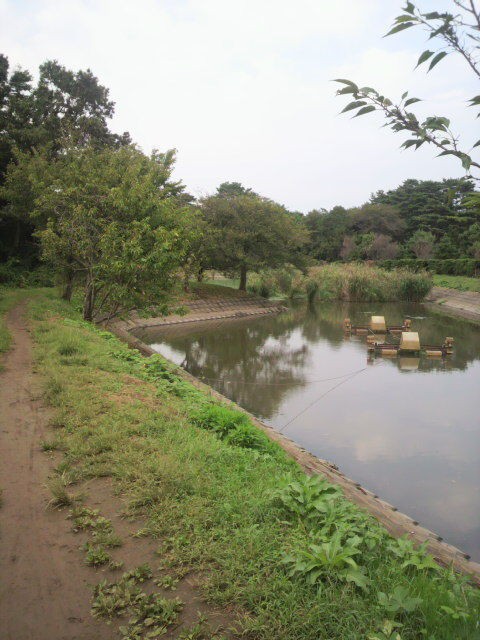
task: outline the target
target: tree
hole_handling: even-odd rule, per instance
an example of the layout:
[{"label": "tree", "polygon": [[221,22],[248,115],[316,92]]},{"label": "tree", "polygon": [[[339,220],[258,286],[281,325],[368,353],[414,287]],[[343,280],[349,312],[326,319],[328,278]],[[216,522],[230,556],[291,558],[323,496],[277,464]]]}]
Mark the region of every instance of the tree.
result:
[{"label": "tree", "polygon": [[408,243],[408,247],[418,259],[427,259],[432,257],[435,243],[435,238],[432,233],[425,231],[419,230],[411,237]]},{"label": "tree", "polygon": [[404,221],[401,216],[398,208],[390,204],[384,203],[368,203],[360,207],[349,210],[349,228],[356,233],[377,233],[398,239],[402,238],[406,226]]},{"label": "tree", "polygon": [[447,179],[440,181],[422,181],[409,179],[397,188],[387,192],[379,191],[371,197],[371,202],[392,205],[396,207],[405,223],[405,232],[398,240],[405,241],[416,231],[420,229],[427,230],[434,234],[437,239],[441,239],[444,235],[448,235],[452,241],[460,247],[464,245],[462,237],[468,227],[478,219],[478,208],[467,206],[467,195],[474,189],[474,184],[469,180]]},{"label": "tree", "polygon": [[248,270],[279,266],[293,259],[296,251],[307,242],[307,232],[301,221],[280,205],[256,195],[247,193],[240,195],[230,195],[226,197],[218,194],[204,199],[201,203],[202,212],[208,226],[209,252],[209,260],[212,267],[222,270],[229,270],[238,272],[240,276],[240,290],[246,290],[247,276]]},{"label": "tree", "polygon": [[391,237],[383,234],[376,234],[369,248],[369,253],[368,257],[374,259],[393,259],[397,257],[400,251],[398,243],[394,242]]},{"label": "tree", "polygon": [[331,211],[321,210],[313,210],[308,213],[305,218],[305,223],[309,233],[309,238],[307,249],[309,255],[318,260],[332,261],[339,258],[345,235],[349,227],[349,215],[344,207],[336,206]]},{"label": "tree", "polygon": [[221,197],[225,197],[229,198],[244,195],[250,195],[254,196],[258,195],[251,188],[247,188],[243,186],[240,182],[225,182],[220,184],[217,188],[216,195]]},{"label": "tree", "polygon": [[[446,117],[430,116],[421,122],[409,107],[419,102],[419,98],[409,96],[406,90],[396,104],[372,87],[360,87],[355,83],[346,79],[336,79],[344,87],[337,91],[337,95],[348,95],[354,99],[341,112],[356,111],[355,117],[378,111],[384,115],[387,125],[395,132],[407,132],[412,136],[401,145],[404,149],[413,148],[417,149],[426,143],[436,147],[439,151],[439,156],[451,155],[459,158],[464,169],[474,175],[475,179],[480,180],[480,163],[472,158],[472,151],[480,144],[480,140],[472,142],[470,146],[464,147],[460,146],[459,137],[452,131],[450,120]],[[433,51],[427,48],[419,57],[417,67],[428,62],[428,71],[432,70],[441,60],[451,53],[456,53],[462,58],[476,78],[480,80],[480,66],[478,61],[477,52],[480,45],[480,8],[474,0],[453,0],[459,13],[441,12],[434,11],[422,13],[412,1],[407,0],[403,13],[396,18],[393,26],[386,36],[402,32],[413,27],[419,27],[428,33],[430,42],[440,42],[440,50]],[[470,98],[470,106],[475,108],[480,106],[480,94]]]},{"label": "tree", "polygon": [[25,153],[20,155],[7,174],[7,183],[10,196],[21,191],[27,180],[33,193],[33,209],[31,215],[37,227],[36,235],[40,240],[42,256],[65,281],[74,274],[83,287],[83,317],[88,321],[103,315],[112,317],[121,311],[166,302],[168,293],[173,287],[184,250],[182,218],[175,206],[175,197],[181,190],[181,185],[170,180],[174,159],[173,152],[162,154],[154,152],[149,158],[133,147],[96,149],[91,146],[80,148],[74,145],[55,160],[35,157]]},{"label": "tree", "polygon": [[[72,143],[78,146],[88,145],[99,148],[107,146],[116,147],[130,144],[130,136],[126,133],[120,136],[109,131],[108,122],[114,111],[114,104],[109,98],[109,92],[89,70],[73,72],[60,65],[57,61],[48,61],[40,66],[38,82],[34,84],[30,73],[19,68],[10,73],[8,57],[0,54],[0,188],[4,182],[8,165],[15,161],[15,152],[39,153],[52,160]],[[36,245],[32,236],[33,228],[29,218],[10,206],[4,200],[0,202],[0,259],[17,256],[28,263],[37,258]]]}]

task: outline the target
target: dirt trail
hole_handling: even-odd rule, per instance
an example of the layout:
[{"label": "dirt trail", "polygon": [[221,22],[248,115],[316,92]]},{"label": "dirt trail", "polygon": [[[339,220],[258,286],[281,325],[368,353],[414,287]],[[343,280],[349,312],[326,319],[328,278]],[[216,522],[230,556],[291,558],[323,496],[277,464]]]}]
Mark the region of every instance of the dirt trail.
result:
[{"label": "dirt trail", "polygon": [[40,444],[46,433],[48,422],[48,415],[40,400],[35,398],[35,382],[32,370],[32,343],[24,318],[25,305],[19,305],[10,312],[7,322],[13,338],[13,346],[4,359],[5,368],[0,374],[0,485],[3,501],[0,510],[0,639],[7,640],[103,640],[118,637],[116,629],[94,620],[90,614],[91,585],[102,579],[94,570],[82,565],[78,548],[79,542],[71,531],[64,514],[46,508],[49,498],[45,485],[51,464],[47,456],[42,452]]},{"label": "dirt trail", "polygon": [[[0,489],[3,495],[0,510],[0,640],[112,640],[119,637],[118,624],[125,624],[125,620],[114,620],[110,626],[93,618],[90,614],[92,586],[102,580],[113,581],[119,578],[123,570],[94,569],[85,565],[80,547],[89,537],[85,534],[74,534],[65,513],[46,508],[51,496],[45,485],[54,467],[62,458],[57,454],[45,454],[41,447],[42,440],[52,438],[48,411],[39,396],[39,386],[32,371],[32,341],[26,323],[24,302],[8,314],[7,323],[13,339],[12,347],[3,359],[4,369],[0,374]],[[143,522],[125,520],[122,516],[124,505],[120,497],[114,496],[110,478],[99,478],[76,487],[86,498],[85,505],[97,509],[112,522],[115,532],[122,540],[122,546],[112,552],[113,559],[122,563],[126,570],[147,562],[156,572],[158,541],[150,538],[133,538],[132,534],[142,526]],[[232,621],[230,613],[220,611],[202,601],[198,590],[199,576],[186,575],[174,593],[156,588],[156,592],[167,598],[178,597],[185,603],[179,621],[164,637],[173,638],[198,620],[198,612],[208,618],[210,628],[228,628]],[[153,584],[146,584],[145,591],[153,591]]]}]

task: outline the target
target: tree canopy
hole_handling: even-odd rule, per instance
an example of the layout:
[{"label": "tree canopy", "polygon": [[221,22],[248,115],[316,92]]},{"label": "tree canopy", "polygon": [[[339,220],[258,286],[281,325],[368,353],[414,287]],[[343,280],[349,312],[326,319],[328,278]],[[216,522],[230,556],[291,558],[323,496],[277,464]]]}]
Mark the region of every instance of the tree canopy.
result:
[{"label": "tree canopy", "polygon": [[282,206],[272,201],[247,191],[240,194],[238,190],[228,196],[218,194],[201,200],[201,210],[207,225],[209,260],[210,266],[222,270],[236,271],[240,276],[240,290],[246,290],[247,271],[278,266],[295,258],[295,253],[307,242],[307,233],[302,223]]}]

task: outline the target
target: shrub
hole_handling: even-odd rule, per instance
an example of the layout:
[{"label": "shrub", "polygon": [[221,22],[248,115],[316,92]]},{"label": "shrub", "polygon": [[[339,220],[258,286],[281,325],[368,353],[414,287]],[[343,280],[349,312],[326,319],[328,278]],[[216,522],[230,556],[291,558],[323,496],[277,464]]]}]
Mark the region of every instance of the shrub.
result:
[{"label": "shrub", "polygon": [[277,446],[261,431],[251,423],[248,417],[244,414],[236,410],[220,405],[208,405],[196,413],[193,418],[193,423],[198,427],[212,431],[222,440],[231,445],[249,449],[253,449],[263,453],[275,454],[277,450]]},{"label": "shrub", "polygon": [[304,285],[302,272],[291,265],[285,265],[284,267],[276,269],[265,269],[258,273],[250,273],[247,288],[250,292],[263,297],[268,298],[274,295],[278,296],[281,295],[291,298],[303,291]]}]

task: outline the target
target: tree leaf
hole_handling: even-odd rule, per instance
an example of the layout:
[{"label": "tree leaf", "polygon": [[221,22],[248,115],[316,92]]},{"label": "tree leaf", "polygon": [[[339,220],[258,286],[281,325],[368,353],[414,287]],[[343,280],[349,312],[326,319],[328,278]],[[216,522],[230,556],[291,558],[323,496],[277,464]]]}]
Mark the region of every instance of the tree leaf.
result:
[{"label": "tree leaf", "polygon": [[414,26],[415,22],[404,22],[393,27],[384,37],[394,34]]},{"label": "tree leaf", "polygon": [[412,2],[408,1],[407,2],[406,7],[402,9],[404,11],[412,15],[414,14],[414,10],[415,8]]},{"label": "tree leaf", "polygon": [[472,161],[470,157],[466,154],[462,154],[461,163],[462,161],[462,166],[465,170],[469,170],[471,166]]},{"label": "tree leaf", "polygon": [[356,108],[359,107],[360,107],[366,104],[366,101],[354,101],[350,103],[339,113],[343,113]]},{"label": "tree leaf", "polygon": [[403,147],[406,149],[412,146],[417,144],[417,140],[415,139],[411,139],[406,141],[400,146]]},{"label": "tree leaf", "polygon": [[408,15],[401,15],[396,17],[395,19],[395,23],[399,24],[410,21],[412,20],[412,16],[407,14]]},{"label": "tree leaf", "polygon": [[414,97],[410,98],[405,102],[405,107],[410,105],[411,104],[421,101],[422,100]]},{"label": "tree leaf", "polygon": [[335,79],[332,81],[344,84],[357,88],[357,85],[353,82],[349,80],[345,79]]},{"label": "tree leaf", "polygon": [[354,117],[357,117],[368,113],[375,110],[376,109],[375,106],[371,105],[367,106],[366,106],[360,109]]},{"label": "tree leaf", "polygon": [[442,51],[444,52],[441,52],[436,55],[435,56],[430,63],[428,71],[432,70],[434,66],[440,62],[444,57],[448,55],[447,52]]},{"label": "tree leaf", "polygon": [[349,86],[347,86],[337,91],[337,95],[352,94],[356,94],[357,92],[356,88]]},{"label": "tree leaf", "polygon": [[429,50],[425,50],[420,56],[417,63],[416,68],[427,60],[433,55],[434,55],[434,52]]},{"label": "tree leaf", "polygon": [[480,146],[480,140],[478,140],[473,146],[472,148],[474,148],[478,146]]},{"label": "tree leaf", "polygon": [[403,100],[407,97],[408,93],[408,91],[406,91],[402,94],[401,99]]}]

